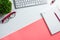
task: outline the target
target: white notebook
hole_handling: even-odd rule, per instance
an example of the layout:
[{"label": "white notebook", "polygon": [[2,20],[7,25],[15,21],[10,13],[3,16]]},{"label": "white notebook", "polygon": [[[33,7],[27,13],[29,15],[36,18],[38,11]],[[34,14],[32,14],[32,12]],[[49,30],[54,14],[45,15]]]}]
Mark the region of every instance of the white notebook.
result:
[{"label": "white notebook", "polygon": [[[58,19],[54,13],[53,11],[46,11],[48,12],[41,13],[41,15],[44,19],[44,20],[46,23],[52,35],[53,34],[54,34],[60,31],[60,23]],[[59,11],[58,10],[54,10],[58,17],[60,18],[59,13]]]}]

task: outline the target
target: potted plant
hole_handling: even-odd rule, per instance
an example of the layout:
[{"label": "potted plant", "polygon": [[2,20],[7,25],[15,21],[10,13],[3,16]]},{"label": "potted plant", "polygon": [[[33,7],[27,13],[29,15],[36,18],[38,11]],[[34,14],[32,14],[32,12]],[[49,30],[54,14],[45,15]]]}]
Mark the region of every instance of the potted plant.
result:
[{"label": "potted plant", "polygon": [[0,0],[0,16],[2,16],[9,13],[10,12],[11,12],[12,7],[12,3],[8,0]]},{"label": "potted plant", "polygon": [[[12,10],[12,4],[10,0],[0,0],[0,21],[1,23],[5,23],[9,21],[9,19],[14,17],[16,12],[11,12]],[[7,14],[8,14],[8,15],[7,16]]]}]

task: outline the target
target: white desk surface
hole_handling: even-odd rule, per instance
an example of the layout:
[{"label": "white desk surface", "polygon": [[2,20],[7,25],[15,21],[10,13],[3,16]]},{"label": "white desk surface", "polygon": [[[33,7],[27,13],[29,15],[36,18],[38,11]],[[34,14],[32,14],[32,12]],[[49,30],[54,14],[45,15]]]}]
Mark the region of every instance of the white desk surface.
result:
[{"label": "white desk surface", "polygon": [[0,24],[0,38],[2,38],[9,34],[18,30],[26,26],[27,25],[32,23],[41,18],[40,13],[48,10],[51,8],[49,4],[44,4],[46,5],[41,5],[37,6],[24,8],[20,9],[16,9],[15,12],[16,10],[16,14],[15,18],[11,19],[8,23],[4,24]]}]

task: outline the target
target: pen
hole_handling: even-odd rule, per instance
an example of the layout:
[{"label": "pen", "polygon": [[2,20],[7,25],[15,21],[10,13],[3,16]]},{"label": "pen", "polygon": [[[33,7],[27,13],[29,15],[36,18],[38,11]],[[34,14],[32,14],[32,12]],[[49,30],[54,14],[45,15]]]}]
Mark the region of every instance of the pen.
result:
[{"label": "pen", "polygon": [[55,15],[59,22],[60,22],[60,19],[56,13],[54,12]]}]

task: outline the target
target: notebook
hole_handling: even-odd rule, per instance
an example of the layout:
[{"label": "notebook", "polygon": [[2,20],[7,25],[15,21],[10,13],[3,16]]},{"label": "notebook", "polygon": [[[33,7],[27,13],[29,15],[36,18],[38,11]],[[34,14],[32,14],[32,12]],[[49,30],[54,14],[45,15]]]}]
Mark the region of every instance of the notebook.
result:
[{"label": "notebook", "polygon": [[[54,11],[51,10],[47,12],[41,13],[41,16],[44,18],[45,23],[46,23],[51,33],[54,34],[60,31],[60,21],[57,19],[60,18],[60,14],[59,14],[60,13],[59,10],[56,9]],[[57,17],[59,17],[57,18]],[[55,11],[55,12],[54,12]]]}]

